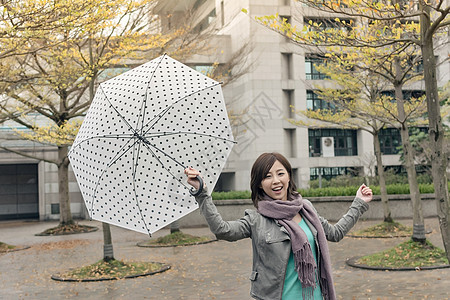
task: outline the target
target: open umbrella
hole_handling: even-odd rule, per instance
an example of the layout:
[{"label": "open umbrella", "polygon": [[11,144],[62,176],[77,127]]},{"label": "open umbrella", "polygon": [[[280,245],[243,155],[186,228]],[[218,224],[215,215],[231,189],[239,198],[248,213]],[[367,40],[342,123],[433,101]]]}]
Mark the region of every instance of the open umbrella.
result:
[{"label": "open umbrella", "polygon": [[100,84],[92,103],[69,153],[69,158],[89,214],[93,219],[145,233],[151,234],[194,210],[198,207],[192,195],[194,192],[187,183],[184,168],[191,166],[201,171],[204,180],[210,191],[216,183],[234,143],[220,84],[187,66],[167,56],[162,56]]}]

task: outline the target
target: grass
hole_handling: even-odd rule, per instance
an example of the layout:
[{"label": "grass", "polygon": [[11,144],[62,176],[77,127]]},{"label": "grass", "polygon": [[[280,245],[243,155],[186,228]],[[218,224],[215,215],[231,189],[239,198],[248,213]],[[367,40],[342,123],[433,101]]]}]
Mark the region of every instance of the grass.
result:
[{"label": "grass", "polygon": [[132,262],[126,263],[120,260],[113,259],[108,261],[101,260],[91,265],[85,266],[60,275],[59,277],[69,280],[84,280],[115,279],[119,279],[123,278],[143,275],[158,271],[164,266],[162,263],[146,262]]},{"label": "grass", "polygon": [[401,224],[397,222],[383,222],[381,223],[352,233],[350,234],[354,236],[369,237],[392,237],[411,236],[413,232],[412,228]]},{"label": "grass", "polygon": [[74,234],[91,232],[97,230],[98,228],[96,227],[84,225],[75,224],[71,224],[69,225],[59,225],[56,227],[50,228],[36,235],[42,236],[59,235],[63,235]]},{"label": "grass", "polygon": [[362,257],[357,261],[358,263],[374,267],[397,268],[408,268],[427,267],[445,265],[449,263],[445,255],[445,251],[433,245],[428,241],[424,244],[411,240],[409,240],[385,251]]},{"label": "grass", "polygon": [[2,242],[0,242],[0,253],[4,253],[14,249],[16,248],[16,246],[7,244]]},{"label": "grass", "polygon": [[140,246],[176,246],[191,245],[209,241],[212,239],[206,236],[199,237],[184,233],[181,230],[176,232],[172,233],[165,236],[150,240],[145,242],[145,245]]}]

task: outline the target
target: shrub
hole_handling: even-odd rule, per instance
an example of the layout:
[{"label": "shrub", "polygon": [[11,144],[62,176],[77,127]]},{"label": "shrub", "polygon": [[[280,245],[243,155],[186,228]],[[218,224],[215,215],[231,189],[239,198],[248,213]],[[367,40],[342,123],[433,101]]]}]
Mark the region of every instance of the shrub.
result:
[{"label": "shrub", "polygon": [[[354,196],[356,192],[360,185],[351,185],[347,186],[343,185],[339,187],[309,188],[311,189],[298,189],[299,193],[304,197],[317,197],[340,196]],[[213,192],[212,195],[213,200],[242,199],[251,199],[251,191],[231,191],[229,192]],[[387,186],[387,194],[408,194],[410,193],[408,184],[391,184]],[[419,184],[419,190],[421,194],[429,194],[434,193],[434,188],[433,184]],[[380,195],[380,190],[379,186],[371,186],[374,195]],[[450,182],[448,185],[450,191]]]},{"label": "shrub", "polygon": [[251,197],[251,192],[249,191],[230,191],[228,192],[213,192],[212,195],[211,194],[213,200],[219,200],[238,199],[250,199]]}]

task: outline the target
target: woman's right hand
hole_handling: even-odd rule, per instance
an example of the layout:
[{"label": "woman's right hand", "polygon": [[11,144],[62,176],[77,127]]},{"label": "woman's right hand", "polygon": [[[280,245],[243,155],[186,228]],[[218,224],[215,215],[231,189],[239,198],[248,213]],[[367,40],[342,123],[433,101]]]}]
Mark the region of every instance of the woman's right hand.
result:
[{"label": "woman's right hand", "polygon": [[187,176],[188,178],[187,183],[191,185],[197,190],[200,188],[200,183],[198,179],[197,180],[197,176],[200,176],[200,172],[197,170],[191,167],[184,169],[184,172]]},{"label": "woman's right hand", "polygon": [[370,187],[369,187],[364,184],[362,184],[359,188],[356,194],[356,197],[358,197],[367,203],[371,201],[373,197],[372,191]]}]

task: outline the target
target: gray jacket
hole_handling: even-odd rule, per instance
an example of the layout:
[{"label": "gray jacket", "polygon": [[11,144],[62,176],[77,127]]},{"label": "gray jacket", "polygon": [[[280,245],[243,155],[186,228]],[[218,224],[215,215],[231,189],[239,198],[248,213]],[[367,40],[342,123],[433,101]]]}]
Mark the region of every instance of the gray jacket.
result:
[{"label": "gray jacket", "polygon": [[[287,265],[291,250],[290,238],[285,228],[273,219],[265,217],[254,210],[246,210],[243,218],[235,221],[224,221],[206,191],[202,191],[196,198],[202,213],[206,219],[211,231],[215,234],[217,238],[229,241],[234,241],[249,237],[252,239],[253,256],[253,266],[250,278],[251,282],[251,297],[258,299],[281,299]],[[327,240],[336,242],[341,240],[345,235],[354,225],[362,214],[368,210],[369,205],[359,198],[355,198],[347,213],[334,225],[330,224],[327,220],[319,216],[321,222],[325,232]],[[305,219],[314,236],[317,237],[317,232],[313,226]],[[316,244],[318,251],[320,251],[318,243],[316,237]],[[302,199],[305,201],[312,206],[308,200]]]}]

